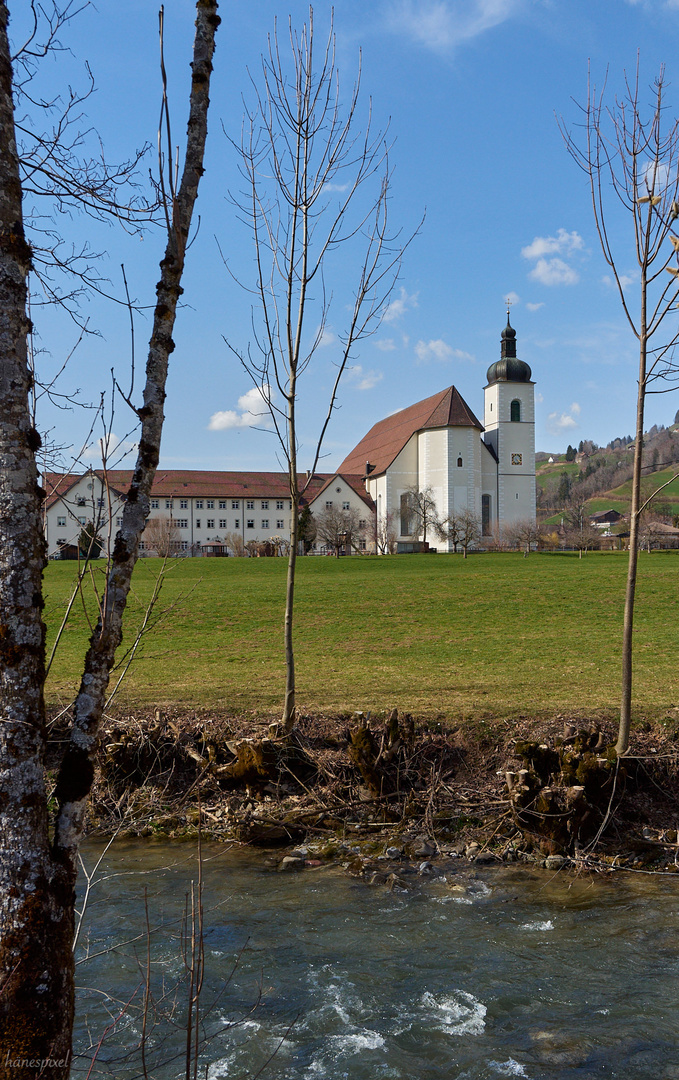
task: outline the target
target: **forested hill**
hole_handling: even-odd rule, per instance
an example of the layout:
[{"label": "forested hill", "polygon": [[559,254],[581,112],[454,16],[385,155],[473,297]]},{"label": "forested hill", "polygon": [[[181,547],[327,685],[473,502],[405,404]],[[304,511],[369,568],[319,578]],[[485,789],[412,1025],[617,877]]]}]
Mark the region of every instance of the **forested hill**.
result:
[{"label": "forested hill", "polygon": [[[626,510],[631,497],[630,486],[634,453],[634,441],[630,435],[615,439],[602,449],[590,440],[583,440],[577,448],[569,446],[567,453],[559,455],[536,454],[538,509],[548,513],[560,509],[570,503],[606,498],[607,503],[619,510]],[[643,486],[650,493],[679,471],[679,424],[676,417],[672,427],[654,426],[644,435]],[[679,509],[679,481],[675,481],[660,493],[653,510],[661,516],[674,516]],[[592,510],[603,508],[593,504]]]}]

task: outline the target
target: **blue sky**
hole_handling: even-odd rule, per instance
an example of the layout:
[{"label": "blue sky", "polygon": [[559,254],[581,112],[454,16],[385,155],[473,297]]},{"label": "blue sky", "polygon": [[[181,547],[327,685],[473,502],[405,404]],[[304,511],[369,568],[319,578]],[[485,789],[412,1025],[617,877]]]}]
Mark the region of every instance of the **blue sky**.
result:
[{"label": "blue sky", "polygon": [[[379,332],[361,346],[341,389],[340,407],[329,429],[322,468],[333,469],[375,421],[453,383],[480,417],[487,366],[496,359],[509,295],[519,355],[531,365],[537,387],[537,449],[558,452],[586,437],[601,443],[634,430],[636,347],[597,244],[586,180],[566,152],[555,117],[573,127],[586,94],[588,60],[598,83],[608,74],[611,90],[621,90],[624,70],[633,71],[639,49],[644,84],[666,63],[671,106],[678,109],[679,0],[336,0],[334,5],[339,75],[348,89],[355,76],[358,50],[363,50],[363,110],[371,98],[375,124],[389,123],[393,174],[390,220],[409,234],[427,210],[423,228],[406,253],[393,304]],[[274,17],[301,25],[309,8],[304,3],[224,2],[215,63],[209,149],[198,204],[201,226],[189,255],[169,384],[161,468],[276,469],[276,445],[272,434],[250,428],[251,382],[225,345],[224,337],[243,350],[251,339],[250,302],[225,269],[217,244],[237,276],[252,275],[252,243],[227,196],[238,183],[236,156],[224,133],[238,140],[249,71],[256,76]],[[47,62],[40,77],[43,92],[63,89],[64,82],[83,83],[82,64],[88,60],[98,86],[87,111],[111,158],[126,156],[145,141],[155,141],[159,107],[156,4],[145,0],[104,0],[81,14],[62,36],[71,51]],[[129,368],[128,315],[121,306],[93,297],[84,307],[98,334],[79,345],[66,371],[62,388],[78,387],[88,401],[109,390],[112,366],[123,383]],[[63,234],[105,252],[102,269],[120,294],[120,264],[124,262],[133,297],[151,306],[164,242],[160,231],[150,231],[141,239],[77,216],[59,223]],[[332,335],[342,329],[343,308],[338,300],[330,316],[327,339],[301,387],[300,465],[309,463],[337,357]],[[183,135],[193,19],[191,0],[166,0],[166,51],[175,134]],[[46,371],[60,366],[78,336],[66,317],[55,311],[33,311]],[[91,422],[80,410],[45,409],[43,421],[57,441],[78,446]],[[620,271],[629,276],[633,295],[635,270],[628,222],[614,215],[611,226],[620,243]],[[673,422],[679,394],[651,398],[647,424]],[[330,286],[339,298],[352,286],[352,267],[340,260]],[[142,315],[135,321],[138,365],[143,357],[149,323]],[[132,423],[119,405],[113,427],[123,446]],[[318,33],[326,32],[331,4],[314,4]]]}]

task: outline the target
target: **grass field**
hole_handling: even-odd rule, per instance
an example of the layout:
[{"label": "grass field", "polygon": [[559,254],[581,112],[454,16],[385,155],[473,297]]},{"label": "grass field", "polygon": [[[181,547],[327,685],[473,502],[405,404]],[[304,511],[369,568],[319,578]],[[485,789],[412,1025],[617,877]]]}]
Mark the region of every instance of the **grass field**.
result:
[{"label": "grass field", "polygon": [[[619,553],[598,553],[585,556],[493,554],[472,556],[399,556],[375,558],[307,558],[299,561],[296,621],[298,700],[301,709],[336,713],[356,709],[382,711],[395,706],[425,716],[489,718],[574,712],[591,715],[615,715],[619,691],[619,645],[626,556]],[[174,561],[163,589],[160,606],[175,605],[146,639],[117,699],[118,708],[173,704],[203,710],[272,712],[280,708],[283,693],[282,626],[285,561],[278,559],[188,559]],[[679,703],[679,552],[641,554],[636,629],[635,709],[637,716],[661,716]],[[67,704],[76,690],[89,630],[82,603],[75,605],[47,683],[49,705]],[[75,564],[53,562],[46,570],[48,648],[60,623],[75,574]],[[142,560],[136,569],[127,623],[126,642],[139,622],[160,564],[156,560]],[[90,596],[86,604],[93,618],[94,603]]]}]

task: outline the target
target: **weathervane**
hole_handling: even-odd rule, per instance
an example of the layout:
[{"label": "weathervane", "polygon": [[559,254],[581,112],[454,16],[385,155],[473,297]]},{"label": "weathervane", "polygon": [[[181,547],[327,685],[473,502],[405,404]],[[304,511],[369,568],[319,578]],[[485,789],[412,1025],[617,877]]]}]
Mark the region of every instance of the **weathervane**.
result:
[{"label": "weathervane", "polygon": [[507,314],[509,320],[510,312],[510,308],[514,302],[508,297],[506,300],[507,310]]}]

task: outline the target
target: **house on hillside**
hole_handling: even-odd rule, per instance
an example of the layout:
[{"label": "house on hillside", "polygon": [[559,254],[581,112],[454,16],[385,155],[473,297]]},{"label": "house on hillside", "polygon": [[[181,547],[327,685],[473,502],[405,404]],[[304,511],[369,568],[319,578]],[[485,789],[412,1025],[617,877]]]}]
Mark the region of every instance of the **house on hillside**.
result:
[{"label": "house on hillside", "polygon": [[[480,520],[484,537],[520,521],[536,519],[534,383],[529,365],[516,357],[516,333],[508,322],[501,336],[501,358],[489,367],[484,395],[484,421],[482,425],[454,385],[376,423],[341,464],[340,472],[354,475],[362,472],[368,492],[377,509],[377,522],[389,519],[396,523],[398,542],[406,549],[421,538],[420,520],[413,507],[412,491],[431,488],[440,519],[469,510]],[[444,541],[447,550],[453,550],[453,541]]]},{"label": "house on hillside", "polygon": [[592,514],[589,519],[590,525],[600,529],[605,533],[610,531],[610,525],[619,523],[623,518],[623,514],[613,509],[602,511]]}]

